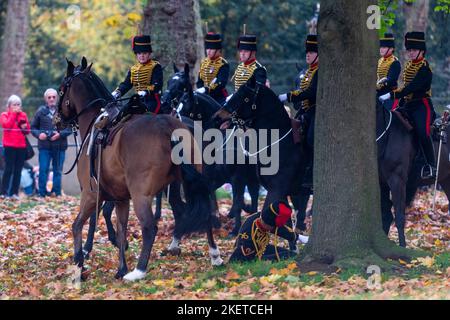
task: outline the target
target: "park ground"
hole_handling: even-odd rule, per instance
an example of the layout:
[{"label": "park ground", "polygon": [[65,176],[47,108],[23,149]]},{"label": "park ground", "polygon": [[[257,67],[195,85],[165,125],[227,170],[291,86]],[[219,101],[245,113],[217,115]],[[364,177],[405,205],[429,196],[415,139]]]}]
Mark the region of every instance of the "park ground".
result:
[{"label": "park ground", "polygon": [[[429,257],[411,261],[395,261],[400,267],[397,271],[381,274],[380,284],[364,270],[338,270],[333,274],[325,275],[312,271],[302,272],[293,259],[276,263],[258,262],[243,264],[228,264],[228,259],[233,249],[234,239],[226,238],[232,222],[225,216],[232,202],[228,199],[220,199],[222,229],[216,231],[216,238],[226,264],[221,267],[211,267],[206,237],[195,235],[182,241],[182,255],[170,256],[164,253],[171,240],[173,221],[170,209],[164,209],[146,278],[136,283],[128,283],[114,278],[118,262],[118,251],[108,242],[104,219],[100,221],[92,255],[86,263],[88,280],[80,284],[70,282],[73,271],[71,225],[78,211],[79,198],[67,196],[42,200],[31,198],[15,201],[1,200],[0,205],[0,300],[10,299],[224,299],[450,299],[450,220],[446,196],[438,191],[436,213],[431,212],[432,192],[421,191],[407,214],[407,238],[409,247],[423,249],[430,253]],[[131,212],[128,235],[130,247],[127,253],[129,270],[134,268],[140,248],[140,230],[135,214]],[[396,240],[395,228],[391,229],[390,239]],[[313,218],[308,217],[309,229]]]}]

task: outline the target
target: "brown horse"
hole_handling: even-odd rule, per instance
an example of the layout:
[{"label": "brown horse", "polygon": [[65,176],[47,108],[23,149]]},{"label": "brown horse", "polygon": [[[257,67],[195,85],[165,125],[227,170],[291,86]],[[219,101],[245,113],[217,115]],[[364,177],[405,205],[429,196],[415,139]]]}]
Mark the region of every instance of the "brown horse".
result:
[{"label": "brown horse", "polygon": [[[132,116],[114,138],[111,144],[99,150],[95,165],[98,180],[91,178],[90,159],[87,153],[87,143],[83,144],[78,162],[77,173],[81,188],[80,211],[72,226],[74,241],[74,262],[82,269],[84,261],[82,246],[82,229],[88,217],[106,200],[115,202],[117,221],[117,242],[119,249],[119,266],[116,277],[132,281],[144,278],[157,230],[157,222],[151,208],[153,197],[174,181],[183,181],[186,202],[180,227],[184,233],[207,231],[210,248],[209,252],[213,265],[219,265],[223,262],[212,235],[213,216],[211,214],[208,183],[201,173],[201,165],[194,165],[184,162],[179,165],[173,165],[171,154],[176,140],[179,140],[174,131],[182,128],[191,141],[183,139],[183,146],[189,143],[191,154],[199,151],[187,127],[171,116],[156,116],[147,114]],[[57,125],[61,127],[70,125],[79,127],[81,138],[86,142],[94,122],[101,112],[101,108],[107,102],[113,100],[111,95],[104,85],[91,69],[92,64],[88,66],[84,56],[81,66],[76,67],[69,60],[66,75],[60,89],[60,98],[58,109]],[[128,273],[125,255],[127,226],[131,199],[141,227],[143,244],[137,265],[133,272]]]}]

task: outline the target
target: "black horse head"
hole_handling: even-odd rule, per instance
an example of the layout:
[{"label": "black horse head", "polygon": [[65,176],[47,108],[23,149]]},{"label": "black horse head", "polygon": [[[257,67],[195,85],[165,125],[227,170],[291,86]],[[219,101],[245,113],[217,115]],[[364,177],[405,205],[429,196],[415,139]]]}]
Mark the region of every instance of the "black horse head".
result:
[{"label": "black horse head", "polygon": [[219,103],[208,95],[194,92],[190,90],[183,94],[179,101],[180,102],[177,108],[180,115],[187,117],[195,121],[203,121],[205,127],[206,122],[210,121],[213,116],[221,107]]},{"label": "black horse head", "polygon": [[223,109],[215,115],[223,120],[227,120],[227,112],[231,119],[236,124],[250,126],[252,126],[255,120],[264,121],[277,123],[279,119],[284,122],[289,119],[289,117],[283,105],[274,92],[263,84],[257,81],[258,77],[258,74],[253,74],[251,78],[237,90],[226,104]]},{"label": "black horse head", "polygon": [[71,61],[67,60],[67,67],[66,74],[59,88],[59,99],[57,111],[57,115],[54,119],[55,125],[59,128],[67,127],[69,125],[75,125],[81,115],[91,110],[91,107],[96,106],[100,109],[100,107],[113,99],[112,95],[97,75],[91,70],[92,64],[88,65],[86,58],[82,57],[81,65],[75,66]]},{"label": "black horse head", "polygon": [[174,69],[174,75],[168,80],[167,84],[167,88],[164,92],[161,99],[161,106],[164,113],[170,113],[179,103],[181,97],[185,92],[192,91],[192,87],[190,81],[190,75],[189,77],[190,70],[189,65],[186,63],[183,71],[181,71],[177,68],[175,64],[173,65]]}]

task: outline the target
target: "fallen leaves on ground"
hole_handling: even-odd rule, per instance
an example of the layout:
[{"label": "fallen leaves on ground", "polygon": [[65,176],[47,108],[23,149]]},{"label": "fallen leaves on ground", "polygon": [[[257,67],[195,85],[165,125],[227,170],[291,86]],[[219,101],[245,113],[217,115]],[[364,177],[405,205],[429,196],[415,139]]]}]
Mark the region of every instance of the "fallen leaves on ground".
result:
[{"label": "fallen leaves on ground", "polygon": [[[79,269],[72,265],[72,246],[71,225],[79,210],[79,199],[75,197],[50,198],[45,200],[31,198],[20,201],[1,201],[0,206],[0,299],[353,299],[396,299],[403,298],[426,299],[437,298],[450,299],[450,264],[445,259],[450,248],[450,224],[447,200],[443,192],[438,194],[435,214],[431,212],[431,193],[422,191],[418,193],[415,204],[408,210],[406,230],[408,247],[430,250],[430,257],[417,259],[410,262],[398,261],[412,273],[402,277],[390,275],[384,278],[379,289],[369,289],[367,275],[347,275],[344,271],[327,276],[314,272],[301,273],[293,259],[277,263],[259,262],[248,264],[230,264],[216,268],[211,267],[206,236],[195,235],[182,241],[182,252],[180,256],[165,255],[165,249],[170,245],[173,226],[172,212],[165,207],[149,263],[148,274],[144,280],[134,283],[113,279],[118,265],[118,252],[108,241],[104,218],[100,219],[92,253],[85,264],[87,281],[81,283],[77,282]],[[226,216],[231,206],[231,200],[220,200],[219,209],[223,228],[214,233],[225,262],[233,250],[234,240],[226,237],[233,224]],[[129,221],[127,261],[130,271],[135,267],[141,244],[140,227],[133,211]],[[394,226],[389,237],[394,240],[398,239]],[[84,239],[86,238],[87,226],[85,226]],[[311,226],[311,216],[307,222]]]}]

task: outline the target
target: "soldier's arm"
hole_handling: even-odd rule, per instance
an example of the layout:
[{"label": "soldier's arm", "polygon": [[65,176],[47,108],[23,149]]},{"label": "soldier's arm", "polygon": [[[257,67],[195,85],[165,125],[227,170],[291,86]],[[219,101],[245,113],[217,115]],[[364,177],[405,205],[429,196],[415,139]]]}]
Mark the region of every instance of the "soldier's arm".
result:
[{"label": "soldier's arm", "polygon": [[254,70],[254,74],[257,84],[264,85],[266,84],[267,76],[267,72],[265,68],[266,67],[258,67],[258,68]]},{"label": "soldier's arm", "polygon": [[219,90],[219,91],[226,87],[228,81],[230,70],[230,68],[228,64],[224,64],[220,69],[218,73],[215,81],[210,86],[210,91],[214,91]]},{"label": "soldier's arm", "polygon": [[423,65],[418,72],[413,80],[405,87],[401,90],[395,91],[390,96],[395,99],[400,99],[412,93],[419,91],[425,92],[430,85],[432,80],[432,75],[431,71],[428,66]]},{"label": "soldier's arm", "polygon": [[162,90],[163,80],[163,73],[161,65],[158,63],[154,68],[151,79],[150,84],[149,88],[148,86],[148,91],[157,93],[161,91]]},{"label": "soldier's arm", "polygon": [[317,89],[318,78],[317,76],[318,72],[316,72],[311,82],[311,85],[303,91],[299,90],[295,90],[288,93],[287,96],[289,102],[296,103],[300,102],[304,100],[314,99],[316,97]]},{"label": "soldier's arm", "polygon": [[396,84],[398,80],[399,76],[401,72],[401,66],[399,61],[396,61],[391,64],[387,77],[387,81],[383,84],[389,88],[393,88]]},{"label": "soldier's arm", "polygon": [[133,86],[131,80],[131,71],[129,70],[126,77],[124,81],[120,84],[119,85],[116,90],[117,90],[120,92],[121,96],[125,95]]}]

